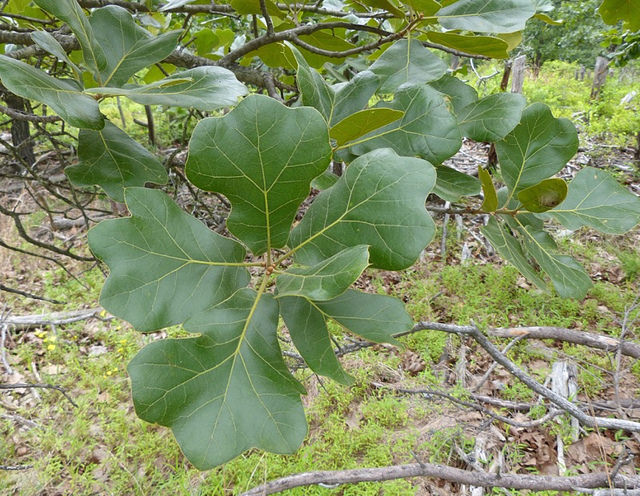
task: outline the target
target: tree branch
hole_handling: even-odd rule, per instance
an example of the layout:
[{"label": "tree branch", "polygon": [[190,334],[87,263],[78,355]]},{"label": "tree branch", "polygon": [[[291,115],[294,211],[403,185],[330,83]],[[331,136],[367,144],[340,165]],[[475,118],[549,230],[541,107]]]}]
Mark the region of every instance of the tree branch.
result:
[{"label": "tree branch", "polygon": [[298,487],[316,484],[338,485],[365,482],[375,482],[414,477],[430,477],[457,483],[491,488],[496,487],[514,489],[570,491],[580,488],[592,489],[601,488],[610,488],[610,481],[614,487],[632,489],[640,487],[640,477],[629,477],[618,475],[611,482],[607,473],[595,473],[568,477],[522,474],[495,474],[478,471],[469,471],[438,464],[422,463],[374,468],[367,468],[336,471],[323,471],[300,473],[274,480],[245,492],[242,496],[263,496]]}]

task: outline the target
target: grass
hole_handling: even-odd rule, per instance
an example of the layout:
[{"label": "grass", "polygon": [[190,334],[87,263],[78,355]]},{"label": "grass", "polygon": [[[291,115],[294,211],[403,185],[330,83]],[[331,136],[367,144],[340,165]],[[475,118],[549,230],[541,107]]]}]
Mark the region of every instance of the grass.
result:
[{"label": "grass", "polygon": [[[523,92],[529,104],[535,102],[542,102],[549,105],[554,115],[571,119],[585,135],[592,137],[597,137],[619,145],[635,146],[635,135],[640,127],[640,99],[637,95],[626,105],[620,105],[621,98],[637,88],[636,76],[628,75],[632,67],[625,69],[615,68],[612,75],[608,77],[600,96],[594,100],[590,99],[592,79],[585,77],[583,81],[575,79],[575,72],[579,68],[578,64],[559,61],[545,62],[536,77],[530,71],[524,81]],[[494,77],[480,90],[481,96],[498,91],[500,77]],[[490,74],[497,70],[501,75],[503,68],[499,63],[493,62],[482,68],[481,74]]]}]

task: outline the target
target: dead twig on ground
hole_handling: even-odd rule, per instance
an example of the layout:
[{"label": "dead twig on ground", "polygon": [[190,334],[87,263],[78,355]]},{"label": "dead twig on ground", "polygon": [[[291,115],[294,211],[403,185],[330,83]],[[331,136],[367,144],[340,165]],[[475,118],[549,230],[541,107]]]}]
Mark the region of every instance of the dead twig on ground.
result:
[{"label": "dead twig on ground", "polygon": [[15,384],[0,384],[0,390],[26,389],[33,388],[49,389],[59,391],[74,407],[78,407],[78,406],[68,393],[66,389],[60,386],[48,384],[38,383],[17,383]]}]

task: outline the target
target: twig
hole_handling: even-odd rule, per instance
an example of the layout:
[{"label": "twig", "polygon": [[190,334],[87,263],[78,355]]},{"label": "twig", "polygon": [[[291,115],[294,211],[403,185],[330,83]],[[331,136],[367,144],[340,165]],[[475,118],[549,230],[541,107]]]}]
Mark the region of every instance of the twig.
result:
[{"label": "twig", "polygon": [[70,396],[66,390],[60,386],[39,383],[35,384],[29,383],[17,383],[15,384],[0,384],[0,390],[24,389],[35,388],[50,389],[59,391],[74,407],[79,407]]},{"label": "twig", "polygon": [[8,465],[0,465],[0,470],[11,471],[15,471],[31,469],[34,465],[18,465],[14,466]]},{"label": "twig", "polygon": [[3,291],[12,293],[27,297],[32,299],[49,302],[55,304],[64,304],[64,302],[57,300],[51,299],[33,294],[6,286],[0,283],[0,291]]},{"label": "twig", "polygon": [[[498,365],[497,362],[493,362],[487,370],[483,376],[478,382],[471,390],[471,392],[477,392],[488,379]],[[515,344],[524,337],[521,335],[512,340],[502,351],[505,356]]]},{"label": "twig", "polygon": [[496,420],[518,428],[531,428],[545,423],[563,412],[560,410],[554,409],[539,419],[527,422],[521,422],[515,421],[509,418],[495,413],[483,406],[465,401],[443,392],[429,389],[410,389],[394,387],[380,383],[372,382],[373,386],[380,389],[386,389],[401,393],[422,395],[426,398],[433,396],[439,397],[464,407],[473,409],[489,416]]}]

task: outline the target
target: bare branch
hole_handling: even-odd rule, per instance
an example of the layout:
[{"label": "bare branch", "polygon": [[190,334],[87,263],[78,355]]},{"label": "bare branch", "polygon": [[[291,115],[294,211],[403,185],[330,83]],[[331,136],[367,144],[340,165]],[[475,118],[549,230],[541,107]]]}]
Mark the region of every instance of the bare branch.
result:
[{"label": "bare branch", "polygon": [[58,391],[75,407],[79,407],[70,396],[67,391],[67,390],[59,386],[47,384],[15,383],[17,384],[0,384],[0,390],[7,390],[29,388],[33,388],[50,389]]},{"label": "bare branch", "polygon": [[610,481],[615,487],[633,489],[640,487],[640,476],[628,477],[619,475],[611,481],[607,473],[595,473],[565,477],[523,474],[492,474],[487,472],[469,471],[438,464],[424,463],[399,465],[377,468],[366,468],[336,471],[323,471],[300,473],[274,480],[245,492],[242,496],[263,496],[298,487],[317,484],[339,485],[366,482],[375,482],[416,477],[429,477],[469,485],[485,487],[499,487],[513,489],[572,491],[578,488],[593,489],[610,487]]}]

